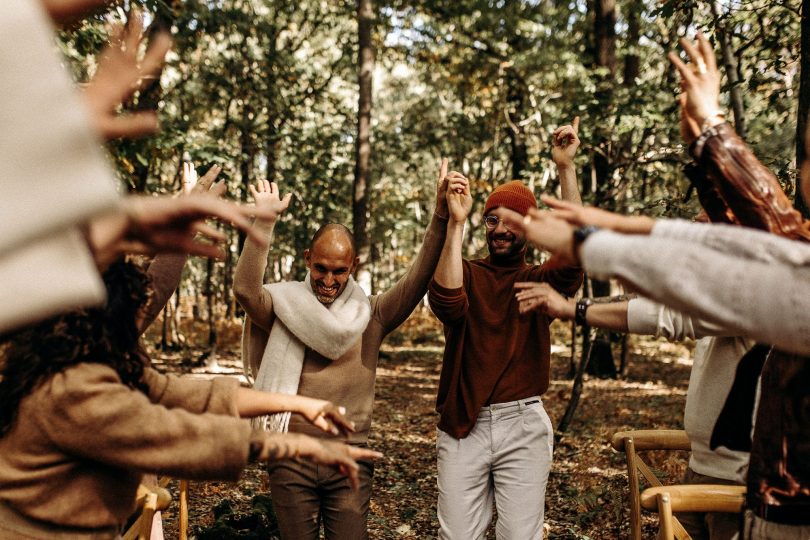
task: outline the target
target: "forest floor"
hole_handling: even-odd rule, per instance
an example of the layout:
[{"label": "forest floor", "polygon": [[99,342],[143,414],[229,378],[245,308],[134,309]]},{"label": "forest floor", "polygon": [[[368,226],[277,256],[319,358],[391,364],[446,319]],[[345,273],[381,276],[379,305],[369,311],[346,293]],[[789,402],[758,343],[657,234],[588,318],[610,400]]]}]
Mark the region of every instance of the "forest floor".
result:
[{"label": "forest floor", "polygon": [[[613,451],[607,442],[613,432],[626,429],[680,428],[691,361],[690,348],[657,340],[631,338],[627,371],[623,379],[587,379],[571,428],[557,442],[546,497],[546,537],[550,539],[616,539],[629,537],[626,478],[624,456]],[[438,525],[436,514],[436,416],[434,405],[441,362],[442,340],[438,324],[429,316],[416,315],[386,341],[378,366],[373,429],[369,444],[385,455],[376,465],[369,526],[371,539],[435,538]],[[250,504],[261,506],[262,497],[253,498],[267,491],[267,475],[260,466],[249,466],[238,483],[194,482],[190,484],[190,532],[198,538],[267,538],[273,524],[262,516],[263,535]],[[570,395],[571,381],[566,378],[570,359],[570,327],[555,322],[551,383],[543,401],[555,427],[563,414]],[[673,481],[683,475],[686,453],[660,453],[647,454],[656,474]],[[153,359],[168,370],[210,375],[211,369],[181,367],[177,354],[154,353]],[[163,516],[166,538],[177,538],[177,482],[171,482],[175,500]],[[242,371],[235,351],[220,351],[217,355],[220,373],[238,375]],[[240,534],[230,527],[210,529],[217,513],[231,525],[247,529]],[[655,537],[655,518],[644,516],[644,538]],[[487,538],[494,538],[493,526]]]}]

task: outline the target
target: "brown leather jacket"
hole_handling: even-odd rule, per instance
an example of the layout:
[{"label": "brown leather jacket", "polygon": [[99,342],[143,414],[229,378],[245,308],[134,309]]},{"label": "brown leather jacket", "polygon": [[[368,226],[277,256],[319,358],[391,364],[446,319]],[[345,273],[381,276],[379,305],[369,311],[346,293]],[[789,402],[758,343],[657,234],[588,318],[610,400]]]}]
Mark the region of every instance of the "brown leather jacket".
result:
[{"label": "brown leather jacket", "polygon": [[[773,349],[762,370],[761,391],[748,475],[747,505],[762,517],[775,521],[785,521],[773,513],[774,507],[789,507],[788,516],[806,515],[806,524],[810,522],[810,494],[810,358],[787,354]],[[767,231],[796,240],[810,241],[810,225],[791,204],[774,175],[754,155],[729,124],[724,123],[709,129],[689,148],[696,163],[686,172],[698,191],[701,202],[712,221],[738,224]]]}]

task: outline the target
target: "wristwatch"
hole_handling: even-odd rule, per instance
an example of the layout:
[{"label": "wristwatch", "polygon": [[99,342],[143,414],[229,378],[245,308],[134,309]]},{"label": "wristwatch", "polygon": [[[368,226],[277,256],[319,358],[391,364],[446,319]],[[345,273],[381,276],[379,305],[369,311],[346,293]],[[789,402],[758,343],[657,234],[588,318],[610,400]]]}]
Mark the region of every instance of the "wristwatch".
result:
[{"label": "wristwatch", "polygon": [[580,326],[584,326],[587,325],[586,317],[587,309],[593,304],[593,300],[590,298],[582,298],[576,302],[575,309],[575,323]]},{"label": "wristwatch", "polygon": [[596,226],[592,225],[588,225],[575,229],[573,233],[574,241],[574,247],[578,246],[582,243],[592,234],[600,230],[600,228]]}]

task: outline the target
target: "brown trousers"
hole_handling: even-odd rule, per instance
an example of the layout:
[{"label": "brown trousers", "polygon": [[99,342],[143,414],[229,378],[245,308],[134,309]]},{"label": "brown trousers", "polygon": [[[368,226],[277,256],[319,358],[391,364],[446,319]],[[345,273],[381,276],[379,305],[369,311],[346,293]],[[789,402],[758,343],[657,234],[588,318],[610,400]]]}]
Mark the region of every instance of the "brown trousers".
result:
[{"label": "brown trousers", "polygon": [[[731,540],[739,530],[740,522],[740,514],[728,513],[703,513],[692,512],[688,513],[677,513],[676,516],[693,540]],[[683,479],[683,484],[709,484],[740,485],[736,482],[704,475],[695,472],[688,467]]]},{"label": "brown trousers", "polygon": [[367,521],[373,474],[373,463],[359,462],[360,487],[358,491],[353,491],[347,479],[335,468],[297,460],[282,460],[268,465],[272,501],[278,520],[282,540],[318,540],[321,522],[323,524],[326,540],[368,540]]}]

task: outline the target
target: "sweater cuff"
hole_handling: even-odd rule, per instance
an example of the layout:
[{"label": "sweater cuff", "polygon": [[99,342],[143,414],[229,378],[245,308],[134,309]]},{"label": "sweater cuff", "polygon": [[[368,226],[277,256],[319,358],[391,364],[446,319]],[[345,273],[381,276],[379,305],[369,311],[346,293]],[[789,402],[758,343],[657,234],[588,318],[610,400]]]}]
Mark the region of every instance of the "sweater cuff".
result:
[{"label": "sweater cuff", "polygon": [[633,334],[646,335],[657,335],[661,304],[657,303],[645,298],[633,298],[628,303],[627,316],[628,332]]},{"label": "sweater cuff", "polygon": [[205,412],[236,417],[239,417],[236,401],[236,394],[241,385],[238,379],[231,377],[218,377],[211,380],[211,390],[209,402]]},{"label": "sweater cuff", "polygon": [[433,279],[430,284],[429,289],[430,292],[438,296],[443,298],[452,299],[457,298],[461,296],[464,290],[463,286],[456,288],[447,288],[440,285]]}]

